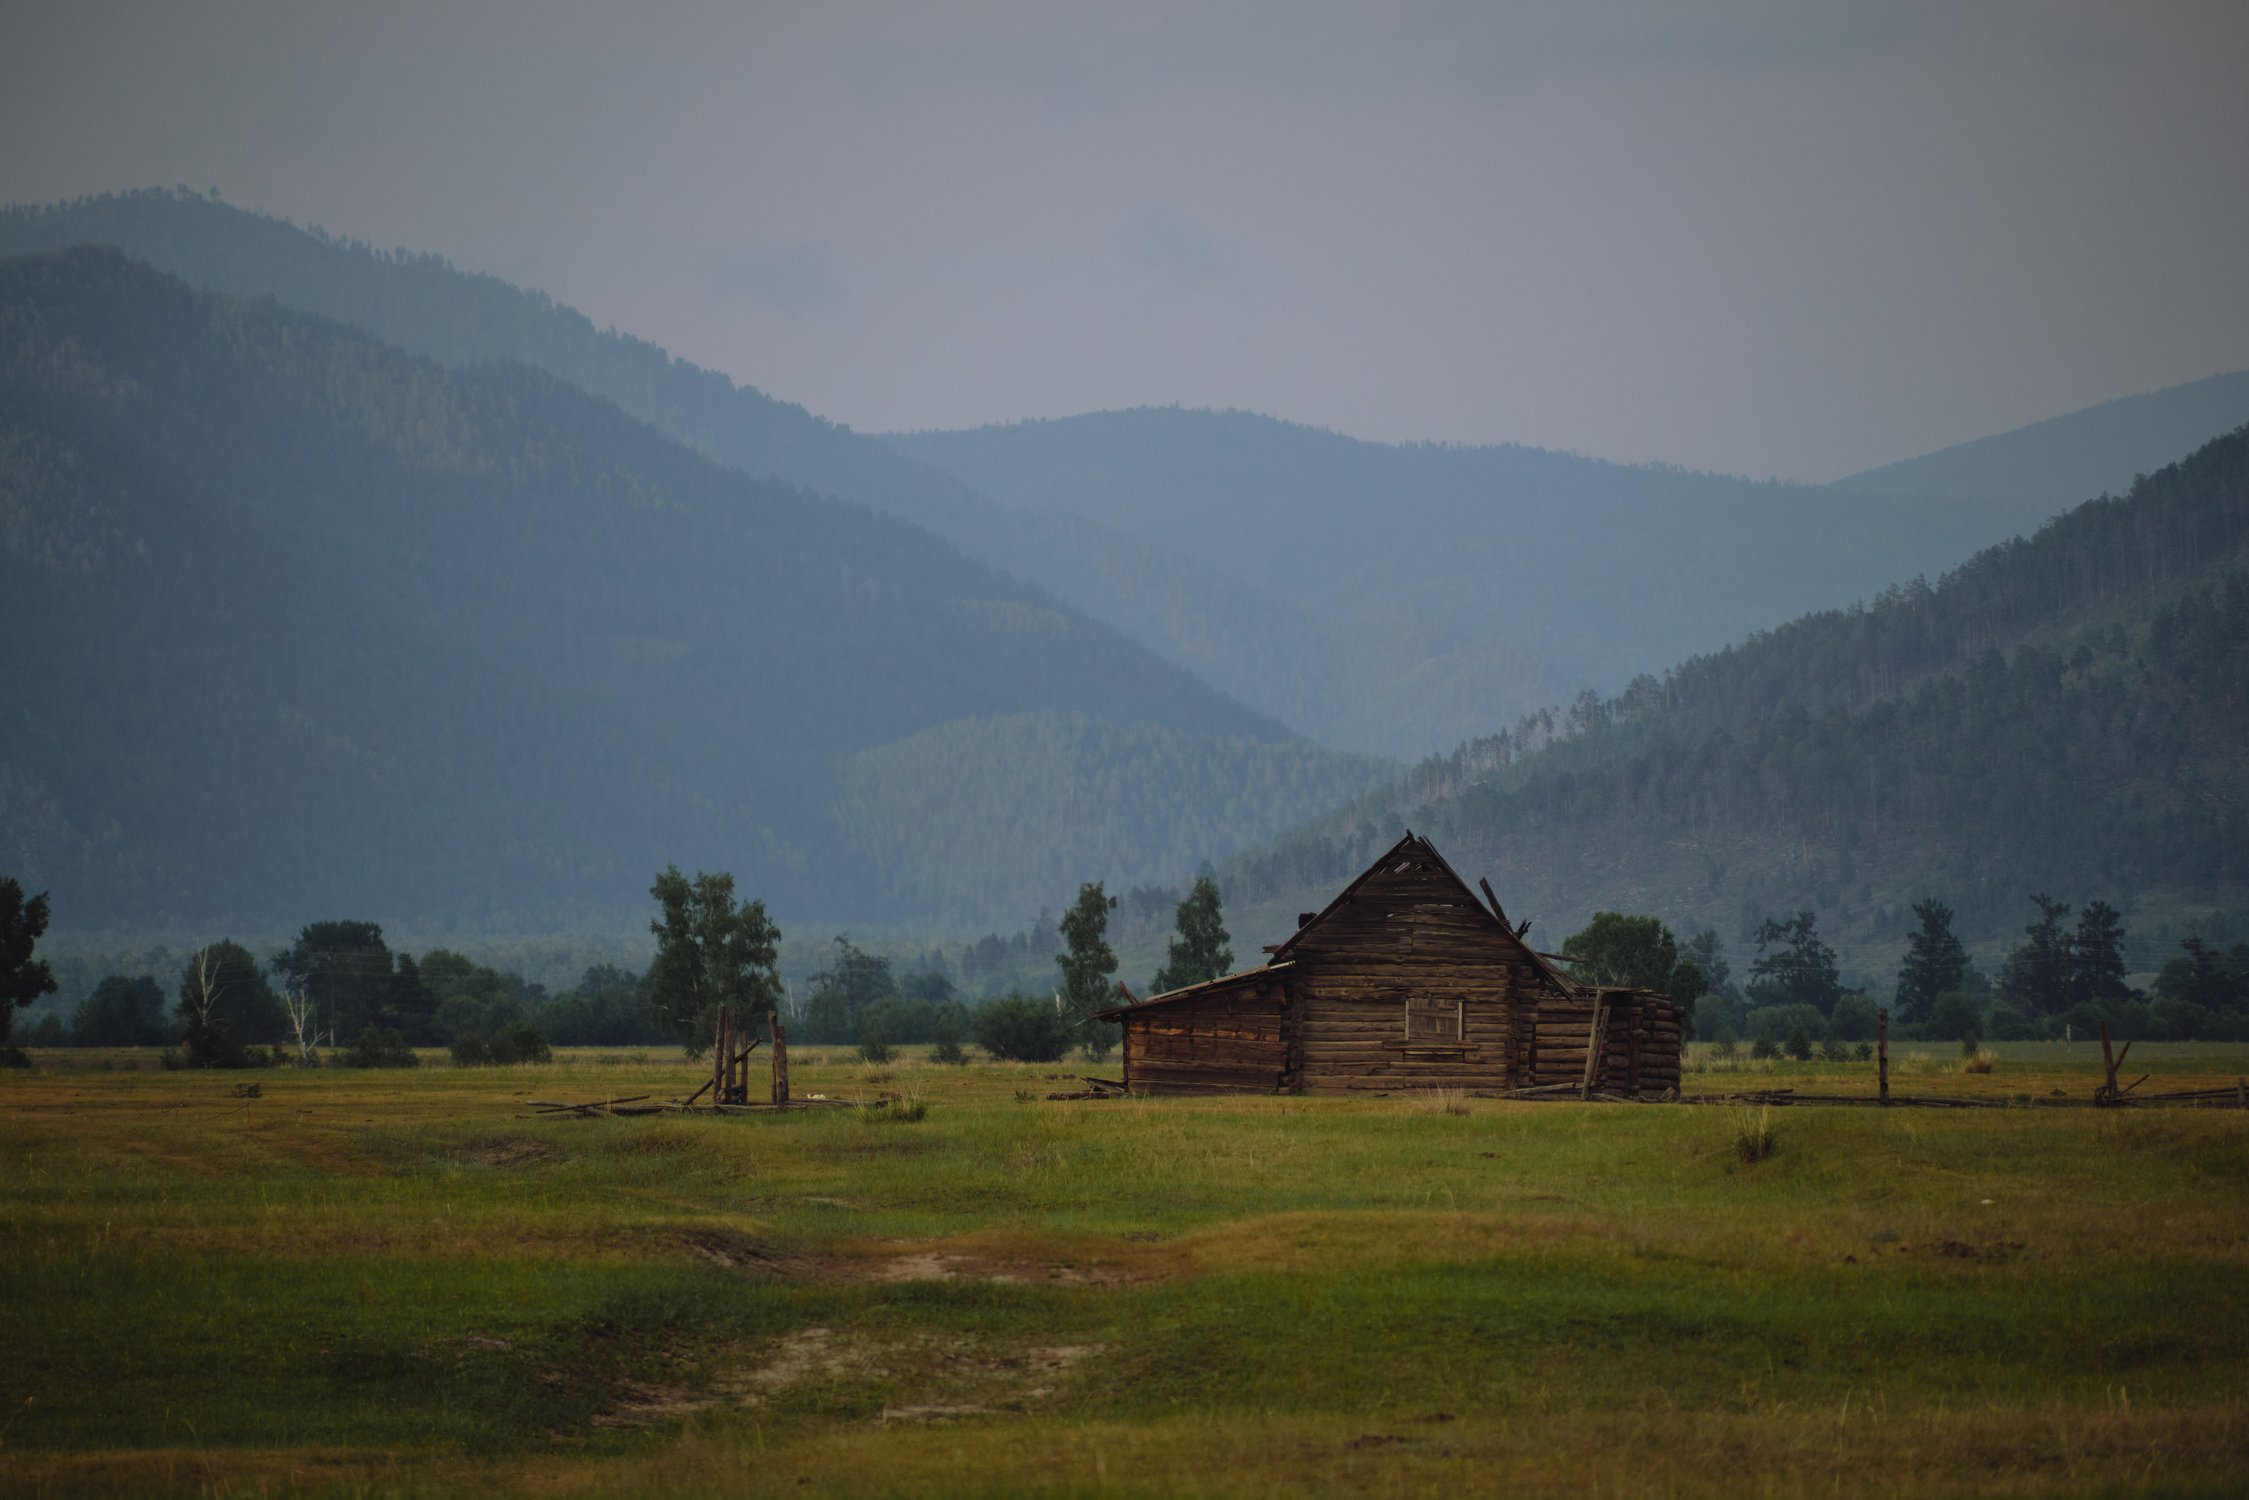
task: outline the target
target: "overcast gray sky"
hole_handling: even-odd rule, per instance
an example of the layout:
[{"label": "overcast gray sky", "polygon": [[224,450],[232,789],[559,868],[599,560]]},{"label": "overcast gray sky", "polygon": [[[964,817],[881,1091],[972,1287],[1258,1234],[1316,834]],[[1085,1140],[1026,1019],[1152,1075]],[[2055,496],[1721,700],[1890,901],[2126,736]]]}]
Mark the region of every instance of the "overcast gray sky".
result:
[{"label": "overcast gray sky", "polygon": [[233,202],[529,282],[613,325],[860,429],[966,425],[1154,402],[1243,407],[1374,438],[1523,442],[1621,459],[1820,480],[2104,399],[2249,365],[2249,3],[1961,3],[1327,4],[931,5],[116,3],[12,0],[0,16],[0,198],[24,202],[150,184],[216,187]]}]

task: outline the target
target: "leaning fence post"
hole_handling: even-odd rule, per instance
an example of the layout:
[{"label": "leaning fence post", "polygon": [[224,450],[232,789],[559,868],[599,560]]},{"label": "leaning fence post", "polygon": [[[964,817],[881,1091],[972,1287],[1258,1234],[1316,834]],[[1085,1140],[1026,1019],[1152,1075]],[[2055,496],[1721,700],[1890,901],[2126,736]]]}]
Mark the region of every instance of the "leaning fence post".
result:
[{"label": "leaning fence post", "polygon": [[1887,1044],[1888,1012],[1885,1008],[1878,1010],[1877,1023],[1878,1098],[1881,1105],[1886,1107],[1889,1101],[1888,1061]]}]

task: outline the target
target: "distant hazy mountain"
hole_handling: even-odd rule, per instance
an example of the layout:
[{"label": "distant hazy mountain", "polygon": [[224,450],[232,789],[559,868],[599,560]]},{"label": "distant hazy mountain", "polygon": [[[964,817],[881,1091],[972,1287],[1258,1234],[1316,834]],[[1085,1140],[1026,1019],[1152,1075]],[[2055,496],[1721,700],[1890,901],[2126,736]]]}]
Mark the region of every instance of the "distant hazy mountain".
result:
[{"label": "distant hazy mountain", "polygon": [[[2064,502],[1959,504],[1949,499],[1750,481],[1658,468],[1627,467],[1523,447],[1384,446],[1242,413],[1149,409],[891,439],[902,450],[1027,513],[1094,519],[1138,538],[1189,548],[1220,571],[1329,624],[1343,639],[1374,641],[1410,622],[1440,640],[1483,642],[1534,663],[1545,685],[1618,687],[1632,675],[1813,610],[1868,596],[1895,579],[1944,570],[1977,549],[2039,522]],[[1491,689],[1400,720],[1398,740],[1428,747],[1507,722],[1540,699]]]},{"label": "distant hazy mountain", "polygon": [[[338,914],[474,928],[622,927],[644,913],[647,882],[664,863],[731,869],[783,912],[836,920],[996,922],[1069,899],[1077,879],[1166,880],[1372,784],[1379,766],[1317,750],[1121,635],[894,518],[720,466],[547,374],[513,365],[449,369],[294,309],[209,295],[109,250],[81,249],[0,262],[0,594],[10,686],[0,706],[0,867],[54,893],[57,923],[75,927],[227,922],[269,931]],[[1145,774],[1152,755],[1172,766],[1162,795],[1120,806],[1107,789]],[[1004,827],[1005,838],[971,841],[930,829]]]},{"label": "distant hazy mountain", "polygon": [[1507,643],[1387,609],[1365,619],[1342,618],[1317,601],[1272,595],[1201,559],[1194,542],[1129,534],[1096,517],[1059,515],[996,505],[957,480],[870,438],[669,356],[654,344],[596,327],[579,312],[490,276],[460,271],[435,255],[378,251],[187,193],[146,191],[0,211],[0,254],[36,252],[78,243],[111,244],[209,290],[276,300],[363,328],[385,341],[455,366],[502,358],[534,366],[608,400],[713,458],[756,476],[784,479],[919,522],[974,556],[1046,587],[1096,619],[1114,625],[1258,710],[1336,746],[1417,753],[1485,726],[1491,704],[1529,703],[1567,687]]},{"label": "distant hazy mountain", "polygon": [[1460,869],[1488,871],[1510,908],[1558,940],[1597,908],[1657,913],[1682,929],[1712,925],[1740,962],[1758,920],[1811,907],[1860,973],[1894,964],[1915,901],[1934,894],[1958,910],[1963,935],[1989,953],[2013,939],[2037,890],[2074,903],[2098,897],[2127,910],[2142,935],[2203,912],[2249,913],[2249,427],[2152,472],[2121,497],[2088,501],[2025,538],[1983,551],[1935,584],[1887,589],[1865,608],[1820,612],[1686,664],[1623,695],[1420,766],[1406,782],[1222,871],[1231,901],[1288,912],[1347,877],[1406,826],[1431,833]]},{"label": "distant hazy mountain", "polygon": [[2249,420],[2249,370],[2106,402],[2069,414],[1860,473],[1836,482],[1839,487],[1925,495],[2029,511],[2100,495],[2123,493],[2139,475],[2150,473]]},{"label": "distant hazy mountain", "polygon": [[200,285],[322,312],[452,365],[497,358],[526,362],[605,398],[719,461],[904,516],[1129,635],[1253,708],[1329,745],[1409,757],[1443,750],[1590,685],[1614,691],[1634,674],[1920,574],[1935,575],[1975,551],[2183,452],[2225,427],[2226,383],[2220,380],[2081,413],[2117,439],[2091,454],[2065,441],[2075,417],[1967,447],[1974,483],[1952,484],[1946,454],[1825,487],[1791,486],[1607,464],[1524,448],[1389,447],[1240,414],[1139,411],[964,433],[871,439],[678,360],[533,293],[423,255],[374,251],[186,193],[148,192],[0,212],[0,252],[91,241],[120,245]]}]

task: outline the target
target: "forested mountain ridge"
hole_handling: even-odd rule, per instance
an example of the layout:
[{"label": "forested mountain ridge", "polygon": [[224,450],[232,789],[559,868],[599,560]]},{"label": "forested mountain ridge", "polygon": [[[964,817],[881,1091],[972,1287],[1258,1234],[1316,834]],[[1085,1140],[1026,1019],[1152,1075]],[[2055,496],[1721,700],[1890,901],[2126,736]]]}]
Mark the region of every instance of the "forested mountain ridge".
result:
[{"label": "forested mountain ridge", "polygon": [[1372,445],[1242,414],[1125,412],[969,433],[866,437],[589,320],[546,297],[424,254],[376,251],[187,192],[145,191],[0,211],[0,254],[86,241],[113,244],[213,291],[265,296],[367,329],[383,340],[456,366],[496,358],[530,364],[608,400],[722,463],[904,516],[1129,635],[1246,704],[1332,746],[1409,757],[1448,747],[1588,684],[1610,691],[1637,671],[1956,562],[2101,486],[2053,480],[2083,455],[2078,417],[2102,427],[2101,453],[2176,453],[2238,419],[2201,427],[2225,401],[2220,382],[2120,403],[1977,445],[1979,489],[1965,499],[1924,472],[1940,455],[1898,466],[1897,496],[1868,491],[1869,475],[1828,487],[1777,485],[1608,464],[1530,449]]},{"label": "forested mountain ridge", "polygon": [[1376,444],[1240,412],[1145,409],[981,429],[893,436],[896,446],[1027,512],[1093,518],[1142,538],[1192,538],[1198,554],[1263,593],[1325,617],[1343,634],[1368,634],[1412,612],[1448,638],[1502,647],[1523,666],[1508,697],[1503,684],[1456,695],[1441,714],[1405,718],[1406,706],[1383,705],[1400,735],[1451,744],[1581,685],[1610,691],[1649,664],[1716,647],[1809,610],[1868,596],[1898,578],[1936,572],[2059,511],[2073,496],[1963,504],[1956,499],[1737,479],[1657,467],[1630,467],[1529,448]]},{"label": "forested mountain ridge", "polygon": [[1762,919],[1810,907],[1863,973],[1894,963],[1913,901],[1934,895],[1953,906],[1969,940],[1995,946],[2021,924],[2034,890],[2073,901],[2097,897],[2164,923],[2249,905],[2249,435],[2243,428],[2144,478],[2124,496],[2089,501],[2025,538],[1986,550],[1936,583],[1892,589],[1864,607],[1815,615],[1561,712],[1534,716],[1421,766],[1401,784],[1226,868],[1228,898],[1282,908],[1347,876],[1406,825],[1432,835],[1463,870],[1488,871],[1516,915],[1536,916],[1554,941],[1597,908],[1658,913],[1680,930],[1711,925],[1737,954]]},{"label": "forested mountain ridge", "polygon": [[[1426,619],[1386,619],[1369,632],[1266,593],[1207,565],[1192,546],[1127,534],[1094,517],[1039,514],[992,503],[953,477],[792,404],[669,356],[654,344],[597,326],[576,310],[492,276],[459,270],[437,255],[374,249],[188,193],[151,190],[0,210],[0,255],[53,250],[76,243],[111,244],[208,290],[274,300],[364,329],[384,341],[453,366],[502,359],[533,366],[607,400],[712,458],[758,477],[779,478],[917,522],[979,559],[1039,584],[1264,713],[1334,744],[1379,749],[1383,734],[1329,736],[1340,710],[1374,727],[1443,713],[1453,700],[1521,702],[1563,690],[1517,650],[1434,628]],[[1462,734],[1487,720],[1464,720]]]},{"label": "forested mountain ridge", "polygon": [[[1060,713],[1158,738],[1207,779],[1283,787],[1265,803],[1181,806],[1201,858],[1258,837],[1371,784],[1380,768],[1316,750],[1121,636],[898,519],[724,468],[546,374],[515,365],[450,369],[277,304],[212,296],[109,250],[82,249],[0,262],[0,588],[10,624],[11,684],[0,725],[0,852],[74,926],[223,921],[268,930],[336,911],[459,928],[628,927],[664,862],[731,868],[782,911],[839,920],[917,920],[949,905],[955,870],[910,866],[837,805],[846,763],[941,726]],[[1121,869],[1080,867],[1070,826],[1041,826],[989,920],[1063,898],[1078,878],[1175,878],[1179,846],[1167,821],[1141,846],[1103,849]],[[1013,776],[1031,785],[1098,782],[1110,768],[1067,759],[1102,742],[995,738]],[[916,783],[906,751],[892,756],[888,805],[902,816],[960,801],[940,770]]]}]

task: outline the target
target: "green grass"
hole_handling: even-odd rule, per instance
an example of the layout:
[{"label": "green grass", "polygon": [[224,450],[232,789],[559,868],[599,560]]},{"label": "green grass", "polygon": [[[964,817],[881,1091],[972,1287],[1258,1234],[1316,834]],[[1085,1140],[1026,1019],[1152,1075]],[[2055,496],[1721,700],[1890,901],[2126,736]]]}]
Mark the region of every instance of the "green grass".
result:
[{"label": "green grass", "polygon": [[[127,1055],[40,1054],[40,1073],[1,1076],[0,1492],[644,1494],[1145,1492],[1914,1493],[2237,1493],[2249,1464],[2249,1115],[2228,1111],[1773,1109],[1773,1154],[1743,1162],[1738,1109],[1469,1101],[1455,1114],[1414,1098],[1044,1101],[1077,1067],[865,1065],[813,1048],[797,1058],[798,1091],[925,1102],[920,1120],[860,1109],[730,1118],[522,1119],[524,1099],[685,1092],[694,1070],[667,1056],[585,1052],[541,1069],[263,1072],[260,1099],[234,1099],[235,1076],[134,1070]],[[1993,1074],[1961,1075],[1956,1054],[1893,1055],[1893,1085],[1925,1092],[2085,1098],[2098,1078],[2097,1047],[2002,1043]],[[1695,1057],[1688,1089],[1871,1090],[1866,1065],[1726,1067]],[[2249,1071],[2249,1048],[2134,1048],[2154,1087],[2217,1084]]]}]

